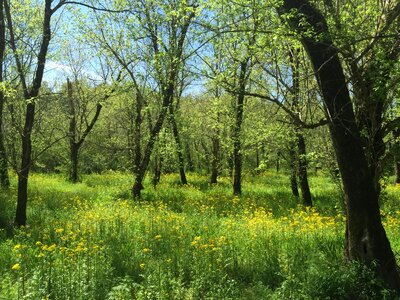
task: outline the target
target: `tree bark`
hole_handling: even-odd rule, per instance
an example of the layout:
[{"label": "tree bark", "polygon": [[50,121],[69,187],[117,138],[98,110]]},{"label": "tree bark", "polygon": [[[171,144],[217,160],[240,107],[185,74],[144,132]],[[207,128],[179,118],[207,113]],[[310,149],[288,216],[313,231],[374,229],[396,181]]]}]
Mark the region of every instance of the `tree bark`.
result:
[{"label": "tree bark", "polygon": [[[95,113],[90,123],[86,127],[81,136],[79,137],[77,130],[77,113],[75,109],[75,104],[73,96],[73,88],[72,84],[67,77],[67,93],[70,117],[69,130],[70,158],[70,164],[69,181],[73,183],[77,183],[79,178],[78,173],[79,151],[85,140],[92,130],[100,115],[102,109],[102,105],[99,101],[97,104]],[[111,93],[109,93],[104,96],[104,100],[110,97]]]},{"label": "tree bark", "polygon": [[[178,35],[178,28],[174,27],[171,29],[174,33],[170,40],[171,49],[169,49],[170,53],[168,53],[172,58],[166,78],[159,81],[163,96],[161,111],[154,126],[150,132],[150,136],[145,148],[143,156],[138,170],[138,174],[135,175],[135,181],[132,188],[132,194],[134,199],[139,199],[143,188],[143,183],[150,160],[156,139],[162,127],[169,108],[172,102],[174,96],[177,78],[182,62],[182,57],[186,36],[193,17],[195,16],[194,11],[188,13],[182,25],[180,26]],[[159,55],[159,40],[157,34],[157,29],[154,28],[150,17],[146,12],[147,23],[153,49],[155,55]]]},{"label": "tree bark", "polygon": [[374,186],[374,180],[370,172],[359,131],[356,121],[346,81],[337,51],[333,45],[325,18],[306,0],[285,0],[281,12],[287,13],[294,9],[300,13],[291,17],[289,21],[292,27],[302,34],[307,30],[308,26],[302,26],[303,16],[320,37],[320,41],[303,35],[301,39],[313,66],[317,80],[321,90],[327,114],[330,118],[329,127],[338,161],[338,165],[342,178],[345,193],[346,215],[346,253],[348,258],[369,265],[375,262],[377,272],[391,288],[400,292],[400,278],[397,268],[395,258],[381,221],[377,192]]},{"label": "tree bark", "polygon": [[26,214],[28,191],[28,177],[32,162],[31,159],[32,149],[31,140],[31,136],[35,115],[35,101],[39,93],[42,82],[47,53],[51,37],[51,29],[50,22],[53,11],[52,12],[51,6],[52,0],[46,0],[44,12],[42,38],[39,52],[37,58],[37,66],[31,86],[28,88],[26,81],[26,75],[23,69],[17,48],[16,48],[14,32],[10,8],[8,1],[4,0],[4,5],[10,37],[10,43],[14,56],[16,62],[17,68],[24,94],[24,97],[27,103],[26,106],[25,121],[21,137],[22,144],[21,163],[20,168],[18,171],[18,187],[17,206],[15,220],[16,226],[26,226]]},{"label": "tree bark", "polygon": [[[5,96],[3,90],[0,90],[0,183],[2,188],[7,189],[9,188],[10,184],[8,173],[8,169],[7,156],[4,139],[3,116],[3,112],[5,101]],[[0,3],[0,83],[4,82],[3,81],[3,66],[5,51],[6,42],[5,35],[5,24],[4,9],[3,0]]]},{"label": "tree bark", "polygon": [[187,184],[187,180],[184,167],[184,159],[181,142],[180,139],[178,127],[176,121],[174,109],[173,105],[171,100],[171,103],[169,107],[170,119],[170,124],[171,124],[175,142],[178,159],[180,177],[182,185],[186,185]]},{"label": "tree bark", "polygon": [[249,60],[248,58],[246,61],[240,63],[239,86],[239,91],[237,97],[236,109],[235,124],[233,132],[233,195],[241,195],[242,165],[241,132],[241,128],[243,120],[243,112],[245,93],[247,65]]},{"label": "tree bark", "polygon": [[143,120],[142,113],[143,101],[142,96],[139,90],[137,88],[136,103],[136,113],[134,125],[134,133],[133,131],[134,139],[134,174],[138,174],[142,157],[142,152],[141,139],[142,137],[141,128]]},{"label": "tree bark", "polygon": [[158,153],[157,152],[154,158],[154,172],[152,182],[153,180],[153,187],[156,188],[156,187],[159,183],[160,182],[161,174],[163,160],[163,156]]},{"label": "tree bark", "polygon": [[276,164],[276,172],[279,173],[280,169],[280,157],[281,155],[280,151],[277,151]]},{"label": "tree bark", "polygon": [[395,184],[400,184],[400,140],[399,142],[400,134],[400,129],[393,131],[393,136],[395,140],[394,149],[394,161],[395,179]]},{"label": "tree bark", "polygon": [[218,180],[219,171],[220,165],[220,144],[219,135],[220,134],[216,133],[215,134],[212,138],[212,155],[211,172],[211,176],[210,183],[213,184],[217,184]]},{"label": "tree bark", "polygon": [[290,169],[290,178],[292,194],[294,197],[299,198],[298,184],[297,181],[297,156],[296,145],[294,141],[290,141],[289,149]]},{"label": "tree bark", "polygon": [[304,138],[303,133],[300,128],[297,131],[297,136],[298,158],[298,165],[299,169],[298,172],[300,185],[302,196],[303,205],[306,206],[312,206],[312,199],[308,181],[308,176],[307,171],[308,165],[306,155],[306,146]]},{"label": "tree bark", "polygon": [[76,143],[72,143],[70,146],[70,170],[69,181],[73,183],[77,183],[78,181],[78,164],[79,152],[79,148],[77,144]]}]

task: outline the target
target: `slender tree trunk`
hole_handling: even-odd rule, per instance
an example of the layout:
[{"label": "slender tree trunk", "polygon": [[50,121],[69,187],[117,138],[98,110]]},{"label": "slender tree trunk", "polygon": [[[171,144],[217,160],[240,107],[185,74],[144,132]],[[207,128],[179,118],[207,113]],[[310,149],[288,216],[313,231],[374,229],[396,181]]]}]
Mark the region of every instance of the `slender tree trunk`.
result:
[{"label": "slender tree trunk", "polygon": [[210,183],[213,184],[217,184],[219,172],[220,164],[220,142],[218,133],[216,133],[212,138],[212,157],[211,172],[211,176]]},{"label": "slender tree trunk", "polygon": [[[67,79],[68,98],[69,112],[70,116],[69,131],[70,155],[70,167],[69,180],[73,183],[78,182],[78,171],[79,151],[85,140],[92,130],[100,115],[102,108],[101,102],[97,103],[95,113],[92,119],[89,124],[87,124],[85,129],[80,137],[78,136],[76,115],[75,104],[73,96],[73,87],[71,82]],[[104,100],[110,97],[111,93],[105,95]]]},{"label": "slender tree trunk", "polygon": [[172,103],[171,103],[169,107],[170,117],[170,121],[175,141],[178,158],[179,170],[181,182],[183,185],[187,185],[187,181],[184,166],[184,160],[181,142],[180,139],[179,132],[175,117],[174,109]]},{"label": "slender tree trunk", "polygon": [[4,100],[4,96],[2,92],[0,92],[0,183],[2,188],[7,189],[9,188],[10,184],[8,172],[7,154],[6,151],[4,138],[3,117]]},{"label": "slender tree trunk", "polygon": [[399,142],[400,134],[400,129],[393,131],[393,136],[395,140],[394,151],[394,161],[395,179],[395,184],[399,184],[400,182],[400,140]]},{"label": "slender tree trunk", "polygon": [[[5,98],[3,90],[0,90],[0,183],[2,188],[7,189],[9,188],[10,184],[8,173],[7,153],[6,152],[4,137],[3,118],[3,113]],[[5,24],[4,11],[3,0],[0,3],[0,83],[4,82],[3,81],[3,66],[5,51],[5,42],[6,44],[5,35]]]},{"label": "slender tree trunk", "polygon": [[298,184],[297,181],[297,160],[296,149],[296,145],[294,141],[291,141],[289,147],[290,170],[290,178],[292,194],[294,197],[299,198]]},{"label": "slender tree trunk", "polygon": [[78,144],[74,143],[71,143],[70,146],[70,164],[69,181],[73,183],[79,182],[78,181],[78,166],[79,148],[80,148]]},{"label": "slender tree trunk", "polygon": [[152,182],[153,180],[153,187],[156,188],[156,187],[159,183],[160,182],[162,165],[163,159],[162,155],[161,155],[158,153],[157,152],[154,158],[154,172]]},{"label": "slender tree trunk", "polygon": [[280,169],[280,158],[281,154],[279,150],[277,153],[276,162],[276,172],[279,173]]},{"label": "slender tree trunk", "polygon": [[260,165],[260,155],[258,146],[257,144],[255,151],[256,149],[256,161],[255,168],[258,169]]},{"label": "slender tree trunk", "polygon": [[70,158],[69,181],[75,184],[78,180],[78,148],[76,141],[77,137],[76,136],[76,117],[75,106],[73,96],[73,89],[72,84],[67,77],[67,93],[69,109],[69,116],[70,120],[69,125],[69,142]]},{"label": "slender tree trunk", "polygon": [[237,97],[236,112],[235,125],[233,133],[233,195],[241,195],[242,165],[242,160],[241,137],[241,128],[243,120],[244,95],[245,91],[247,66],[249,59],[248,59],[240,64],[239,87],[239,92]]},{"label": "slender tree trunk", "polygon": [[192,171],[196,170],[194,168],[194,163],[193,158],[191,153],[190,144],[188,141],[186,144],[186,149],[187,165],[187,169],[188,171]]},{"label": "slender tree trunk", "polygon": [[299,10],[299,14],[293,15],[290,19],[291,25],[301,32],[307,28],[301,25],[304,16],[318,35],[322,37],[322,40],[314,40],[303,35],[302,41],[312,63],[318,83],[322,92],[324,103],[330,119],[329,127],[338,161],[338,165],[342,178],[345,193],[346,213],[346,255],[351,260],[356,260],[368,265],[376,262],[376,269],[378,273],[390,287],[400,292],[400,279],[394,255],[382,224],[378,202],[378,195],[374,185],[374,180],[370,172],[359,130],[357,126],[347,84],[337,51],[331,40],[325,18],[306,0],[285,0],[282,8],[285,13],[295,9]]},{"label": "slender tree trunk", "polygon": [[170,98],[173,96],[171,95],[165,95],[164,98],[164,104],[156,122],[153,128],[150,133],[150,136],[145,149],[137,174],[135,174],[135,180],[134,184],[132,188],[132,194],[135,200],[136,199],[140,198],[141,192],[143,188],[143,182],[150,160],[151,155],[154,147],[155,142],[161,130],[168,110]]},{"label": "slender tree trunk", "polygon": [[142,114],[143,100],[141,95],[139,91],[138,90],[136,97],[136,115],[134,125],[134,130],[133,134],[134,136],[134,174],[138,174],[139,173],[140,165],[142,158],[142,151],[141,140],[142,136],[141,132],[141,128],[143,120]]},{"label": "slender tree trunk", "polygon": [[306,146],[304,138],[303,133],[300,128],[297,131],[298,160],[299,174],[300,187],[301,189],[303,205],[306,206],[312,206],[312,199],[309,186],[308,179],[307,169],[308,167],[306,155]]},{"label": "slender tree trunk", "polygon": [[18,185],[17,206],[16,211],[15,222],[17,226],[26,226],[27,215],[26,213],[28,197],[28,181],[29,173],[31,165],[31,155],[32,151],[31,138],[31,131],[33,126],[35,109],[34,104],[30,103],[27,106],[25,121],[24,131],[21,137],[22,141],[22,149],[20,170],[18,172]]}]

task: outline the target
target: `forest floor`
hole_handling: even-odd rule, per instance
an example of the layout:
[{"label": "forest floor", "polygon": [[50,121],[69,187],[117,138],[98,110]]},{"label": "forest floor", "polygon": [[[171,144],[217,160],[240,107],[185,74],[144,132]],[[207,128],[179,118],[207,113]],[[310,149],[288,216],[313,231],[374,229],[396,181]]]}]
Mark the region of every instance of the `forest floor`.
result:
[{"label": "forest floor", "polygon": [[[242,198],[232,196],[229,178],[221,178],[220,183],[213,186],[208,184],[208,178],[195,174],[188,174],[189,185],[181,186],[177,175],[164,175],[156,189],[147,185],[140,202],[130,201],[131,174],[109,173],[101,175],[86,175],[79,184],[69,184],[62,175],[33,174],[30,180],[28,211],[28,227],[16,230],[10,225],[14,214],[16,194],[15,178],[10,191],[0,193],[0,229],[0,249],[0,299],[122,299],[394,299],[391,294],[370,270],[353,263],[347,263],[343,257],[344,234],[344,220],[342,198],[338,188],[327,176],[320,175],[309,178],[315,207],[305,210],[291,194],[288,175],[270,173],[245,178]],[[383,221],[394,251],[400,254],[400,186],[387,185],[381,201]]]}]

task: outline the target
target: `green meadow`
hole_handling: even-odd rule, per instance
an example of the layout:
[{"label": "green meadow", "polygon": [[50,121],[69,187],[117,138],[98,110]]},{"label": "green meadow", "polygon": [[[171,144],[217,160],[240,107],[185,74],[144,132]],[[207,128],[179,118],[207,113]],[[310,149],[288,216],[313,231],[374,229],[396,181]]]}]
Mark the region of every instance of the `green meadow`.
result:
[{"label": "green meadow", "polygon": [[[242,197],[232,197],[230,178],[222,178],[217,185],[208,185],[208,178],[195,174],[188,174],[189,185],[181,186],[177,175],[164,175],[155,190],[148,182],[141,201],[131,201],[130,189],[132,177],[118,172],[99,175],[86,175],[79,184],[68,183],[62,175],[33,174],[29,181],[28,227],[17,229],[12,224],[15,208],[16,190],[15,177],[9,192],[0,194],[0,220],[2,227],[0,234],[0,299],[179,299],[394,299],[391,291],[365,267],[345,261],[343,252],[345,223],[340,190],[327,176],[320,175],[309,178],[315,206],[308,210],[299,205],[299,200],[291,196],[288,176],[269,172],[244,180]],[[381,202],[383,220],[394,251],[400,252],[400,234],[398,229],[400,221],[400,186],[389,186],[385,188]]]}]

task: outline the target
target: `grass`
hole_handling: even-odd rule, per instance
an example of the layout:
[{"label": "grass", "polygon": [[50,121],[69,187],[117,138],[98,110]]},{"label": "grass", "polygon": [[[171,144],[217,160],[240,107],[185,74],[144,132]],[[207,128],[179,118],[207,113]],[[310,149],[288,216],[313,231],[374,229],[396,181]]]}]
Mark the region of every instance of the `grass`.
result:
[{"label": "grass", "polygon": [[[147,185],[141,202],[131,202],[129,191],[132,181],[129,175],[117,173],[109,174],[84,176],[82,183],[72,185],[59,175],[34,174],[30,180],[28,221],[30,226],[15,231],[10,224],[14,212],[15,183],[9,192],[3,192],[0,199],[1,211],[0,222],[5,229],[0,230],[0,299],[259,299],[390,299],[394,297],[369,270],[356,264],[348,264],[343,258],[344,217],[341,211],[340,194],[329,178],[322,176],[310,178],[315,204],[314,209],[305,209],[298,205],[298,200],[291,196],[287,176],[269,173],[245,180],[241,198],[231,196],[230,179],[224,178],[215,186],[207,185],[207,177],[189,173],[190,186],[181,186],[176,175],[165,175],[156,190]],[[400,236],[398,232],[400,217],[399,203],[400,187],[387,186],[382,202],[384,222],[394,250],[400,252]]]}]

